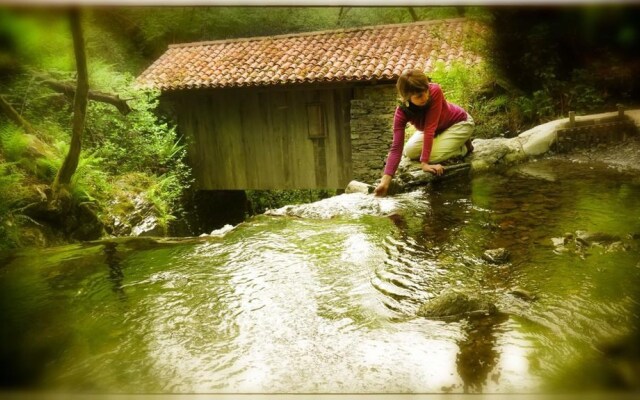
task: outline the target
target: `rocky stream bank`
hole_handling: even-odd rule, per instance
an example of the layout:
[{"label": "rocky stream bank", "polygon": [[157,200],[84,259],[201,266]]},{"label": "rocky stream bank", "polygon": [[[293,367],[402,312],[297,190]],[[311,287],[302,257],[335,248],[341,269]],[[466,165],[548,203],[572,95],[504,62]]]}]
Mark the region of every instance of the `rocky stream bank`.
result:
[{"label": "rocky stream bank", "polygon": [[[569,117],[535,127],[513,138],[477,139],[473,142],[475,149],[472,154],[461,160],[452,160],[445,165],[445,173],[441,178],[421,171],[419,163],[404,159],[389,191],[391,195],[426,186],[435,180],[447,180],[460,175],[481,173],[494,169],[539,158],[559,158],[581,163],[591,163],[596,168],[614,168],[621,171],[640,171],[640,135],[627,135],[624,141],[605,143],[590,147],[581,147],[562,152],[555,151],[557,132],[569,124]],[[82,205],[77,217],[61,220],[59,215],[52,214],[43,206],[46,196],[44,187],[34,186],[32,203],[25,211],[26,220],[22,225],[19,242],[24,246],[49,246],[63,244],[72,241],[94,240],[106,237],[135,236],[165,236],[169,234],[168,221],[161,220],[151,201],[145,198],[145,192],[123,190],[123,197],[113,201],[105,211],[93,210],[90,203]],[[345,194],[308,205],[288,206],[266,212],[273,215],[286,215],[315,218],[330,218],[338,215],[359,213],[384,215],[389,213],[393,202],[368,196],[377,182],[353,182],[346,187]],[[591,121],[615,117],[615,112],[574,118],[578,122]],[[625,110],[625,118],[640,127],[640,110]],[[353,197],[354,192],[364,195]],[[53,225],[63,227],[55,230]]]}]

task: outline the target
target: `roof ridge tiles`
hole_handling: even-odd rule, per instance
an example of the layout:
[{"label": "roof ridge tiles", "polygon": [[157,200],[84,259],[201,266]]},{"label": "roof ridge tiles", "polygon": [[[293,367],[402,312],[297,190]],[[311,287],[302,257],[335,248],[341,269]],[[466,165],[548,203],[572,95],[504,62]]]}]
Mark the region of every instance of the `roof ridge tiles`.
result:
[{"label": "roof ridge tiles", "polygon": [[358,82],[396,79],[402,71],[411,68],[429,68],[441,59],[447,65],[457,61],[477,63],[482,58],[479,54],[463,49],[463,41],[474,34],[465,30],[463,26],[482,26],[481,21],[465,18],[454,18],[406,23],[381,25],[270,36],[189,43],[172,45],[137,78],[139,85],[168,90],[177,90],[198,87],[212,88],[262,86],[320,82]]},{"label": "roof ridge tiles", "polygon": [[183,43],[169,44],[167,48],[195,47],[219,44],[225,44],[237,42],[243,42],[260,41],[310,36],[319,36],[331,34],[347,33],[361,31],[387,29],[397,27],[397,28],[424,25],[461,22],[469,21],[471,19],[464,17],[459,18],[439,19],[404,23],[377,25],[372,25],[357,27],[317,31],[311,31],[278,35],[268,36],[261,36],[237,38],[224,39],[205,41]]}]

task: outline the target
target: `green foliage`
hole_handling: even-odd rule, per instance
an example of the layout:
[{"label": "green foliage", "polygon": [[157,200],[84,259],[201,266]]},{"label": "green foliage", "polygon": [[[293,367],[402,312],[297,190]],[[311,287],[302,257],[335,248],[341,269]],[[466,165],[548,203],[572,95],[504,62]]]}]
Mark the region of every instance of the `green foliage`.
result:
[{"label": "green foliage", "polygon": [[[339,27],[349,27],[373,25],[414,22],[409,7],[344,7],[341,17],[337,20]],[[427,20],[449,18],[454,18],[459,16],[458,10],[454,7],[412,7],[412,8],[419,20]]]},{"label": "green foliage", "polygon": [[56,152],[35,136],[26,134],[19,128],[12,124],[8,124],[0,128],[0,147],[5,158],[9,161],[13,162],[24,171],[30,173],[39,179],[47,181],[53,179],[62,162],[63,151]]},{"label": "green foliage", "polygon": [[[119,189],[112,184],[119,176],[134,171],[148,177],[149,184],[143,187],[158,213],[161,221],[165,223],[181,212],[180,199],[183,190],[191,184],[190,170],[184,162],[185,152],[184,144],[176,137],[175,128],[156,114],[159,93],[142,91],[134,88],[132,73],[123,72],[121,62],[131,57],[125,52],[130,46],[106,42],[115,35],[90,24],[85,19],[84,26],[87,32],[88,63],[91,89],[119,96],[127,101],[133,111],[125,116],[110,104],[89,101],[81,157],[69,189],[76,203],[95,202],[99,214],[110,213],[109,203],[120,194]],[[15,161],[15,169],[44,183],[51,183],[68,152],[72,119],[71,99],[53,91],[41,83],[35,76],[43,73],[51,78],[75,86],[73,51],[67,16],[64,12],[48,15],[36,11],[12,12],[0,10],[0,18],[12,21],[10,25],[3,27],[11,44],[8,50],[11,58],[23,67],[20,73],[14,73],[10,81],[0,82],[0,92],[9,94],[8,99],[20,114],[34,125],[38,132],[36,138],[9,124],[0,126],[1,155],[8,160]]]},{"label": "green foliage", "polygon": [[2,250],[14,247],[18,244],[18,227],[15,220],[21,215],[17,211],[19,205],[28,195],[25,182],[25,174],[13,163],[8,163],[0,160],[0,250]]},{"label": "green foliage", "polygon": [[28,149],[30,141],[21,129],[12,124],[6,124],[1,126],[0,127],[0,146],[6,159],[14,162],[19,160],[24,156]]},{"label": "green foliage", "polygon": [[447,99],[449,101],[468,109],[472,101],[474,94],[480,90],[487,81],[488,77],[484,64],[477,64],[472,66],[468,66],[462,63],[454,63],[451,67],[447,68],[444,62],[439,62],[431,71],[427,71],[428,76],[436,83],[440,84]]},{"label": "green foliage", "polygon": [[183,190],[183,184],[175,174],[166,174],[168,175],[158,177],[146,192],[147,200],[149,200],[155,209],[159,224],[166,232],[169,222],[176,219],[177,210],[179,207],[179,203]]},{"label": "green foliage", "polygon": [[533,92],[531,96],[520,96],[515,99],[515,101],[525,121],[531,122],[536,121],[540,121],[547,117],[551,116],[554,112],[553,103],[552,98],[546,90],[540,90]]},{"label": "green foliage", "polygon": [[10,212],[16,204],[26,196],[25,175],[14,163],[0,162],[0,216],[5,215]]},{"label": "green foliage", "polygon": [[598,82],[594,81],[588,71],[583,69],[576,69],[568,80],[559,80],[550,78],[543,84],[542,89],[536,90],[529,94],[518,92],[511,93],[512,100],[516,110],[517,117],[523,126],[531,126],[559,118],[566,117],[569,111],[575,111],[578,115],[591,113],[604,110],[606,98],[606,90],[598,86]]},{"label": "green foliage", "polygon": [[[133,111],[124,117],[112,106],[104,103],[90,102],[86,131],[85,147],[99,160],[99,168],[106,173],[113,175],[133,172],[144,173],[152,180],[146,192],[157,212],[161,223],[166,224],[182,212],[180,200],[185,189],[192,185],[191,169],[185,164],[186,152],[185,143],[177,137],[175,128],[156,114],[159,92],[138,90],[134,87],[132,75],[119,73],[118,79],[109,79],[113,74],[105,69],[102,77],[99,73],[95,79],[111,83],[111,89],[122,98],[129,99],[128,103]],[[92,188],[104,181],[93,180]]]},{"label": "green foliage", "polygon": [[552,72],[542,70],[538,72],[543,82],[541,89],[528,93],[518,90],[503,82],[499,84],[500,78],[487,62],[470,66],[458,63],[448,67],[439,62],[432,71],[426,71],[433,81],[440,84],[448,100],[465,108],[474,118],[476,125],[475,137],[489,138],[499,136],[513,136],[533,126],[555,119],[566,117],[569,111],[576,111],[578,115],[602,111],[606,105],[606,84],[594,80],[588,69],[575,69],[567,80],[558,80]]},{"label": "green foliage", "polygon": [[492,85],[495,79],[488,69],[486,64],[482,63],[469,66],[462,63],[456,63],[447,68],[444,63],[437,63],[433,70],[427,72],[432,81],[439,84],[442,88],[448,101],[461,106],[471,114],[476,125],[474,137],[488,138],[503,135],[509,130],[510,122],[509,115],[511,115],[509,98],[505,95],[497,95],[487,92],[486,88]]},{"label": "green foliage", "polygon": [[179,173],[175,173],[171,173],[161,176],[152,175],[140,172],[130,172],[110,177],[108,191],[101,202],[110,204],[108,215],[121,219],[137,210],[145,211],[141,204],[137,204],[142,198],[145,204],[151,205],[159,223],[165,230],[170,221],[174,220],[181,215],[182,210],[181,199],[184,189],[184,182],[189,180]]},{"label": "green foliage", "polygon": [[72,70],[75,65],[72,42],[67,21],[63,12],[50,9],[46,10],[42,9],[25,10],[5,8],[0,8],[0,35],[7,45],[4,49],[6,61],[30,66],[35,69],[46,70],[61,70],[65,71]]},{"label": "green foliage", "polygon": [[[185,189],[192,184],[191,170],[185,163],[186,152],[184,144],[180,143],[175,134],[175,128],[171,127],[165,122],[159,122],[153,112],[157,100],[151,93],[141,93],[131,103],[135,111],[125,117],[118,115],[113,107],[100,104],[92,105],[91,113],[93,117],[88,132],[92,133],[87,147],[99,161],[96,166],[102,174],[119,175],[133,172],[144,174],[149,181],[145,191],[147,200],[153,204],[160,224],[166,229],[167,224],[183,211],[180,200]],[[105,176],[98,174],[83,174],[80,168],[75,175],[79,177],[86,176],[88,188],[85,193],[100,193],[100,187],[105,193],[100,199],[113,198],[118,189],[108,187]]]},{"label": "green foliage", "polygon": [[[485,56],[497,75],[510,82],[532,101],[542,100],[545,106],[549,103],[556,108],[555,114],[545,109],[534,114],[541,115],[566,114],[570,109],[578,112],[594,110],[607,101],[611,104],[634,101],[640,92],[640,80],[637,73],[628,75],[620,69],[637,69],[637,56],[640,52],[640,33],[637,22],[640,15],[639,7],[616,6],[545,8],[493,8],[491,22],[494,34],[490,38]],[[624,84],[617,84],[610,79],[614,76],[626,77]]]},{"label": "green foliage", "polygon": [[108,182],[108,174],[100,168],[103,160],[94,153],[87,153],[85,150],[80,158],[78,166],[76,171],[72,178],[70,185],[70,193],[76,202],[99,201],[103,202],[108,200],[108,194],[112,189]]},{"label": "green foliage", "polygon": [[86,145],[97,153],[104,161],[103,167],[111,172],[144,171],[151,173],[163,174],[177,163],[184,155],[184,146],[176,135],[175,128],[156,116],[154,112],[158,104],[158,92],[138,91],[132,87],[133,78],[129,76],[128,86],[120,86],[117,92],[124,98],[132,99],[127,103],[135,110],[126,116],[120,115],[114,107],[105,103],[90,102],[86,127]]}]

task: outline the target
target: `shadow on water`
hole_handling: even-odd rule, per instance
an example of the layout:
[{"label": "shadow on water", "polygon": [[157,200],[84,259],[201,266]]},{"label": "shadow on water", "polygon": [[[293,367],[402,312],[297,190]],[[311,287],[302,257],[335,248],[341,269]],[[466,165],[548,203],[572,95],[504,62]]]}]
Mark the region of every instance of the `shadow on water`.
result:
[{"label": "shadow on water", "polygon": [[[388,217],[398,229],[399,234],[406,239],[411,238],[428,253],[435,256],[442,255],[458,262],[468,256],[469,248],[465,238],[460,236],[460,231],[472,222],[471,198],[473,189],[471,177],[460,176],[443,184],[435,183],[422,193],[428,206],[421,210],[419,229],[412,229],[410,219],[416,215],[393,214]],[[464,393],[482,393],[488,379],[498,380],[500,372],[496,370],[500,356],[498,346],[499,326],[509,319],[508,314],[498,313],[494,315],[471,316],[461,322],[461,338],[456,341],[458,351],[455,357],[456,370],[461,379]],[[454,386],[444,389],[448,391],[454,390]],[[445,264],[444,268],[453,267]],[[493,376],[488,375],[493,371]],[[467,260],[464,264],[470,264]],[[478,265],[472,267],[484,267]]]},{"label": "shadow on water", "polygon": [[489,375],[495,368],[501,355],[497,348],[497,339],[496,328],[501,324],[508,320],[507,314],[497,313],[499,314],[489,316],[473,317],[464,323],[463,328],[464,337],[458,341],[459,351],[456,357],[456,363],[457,371],[463,381],[463,387],[464,393],[481,393],[485,384],[488,379],[494,379],[496,382],[499,378],[499,372],[495,372],[494,376],[489,377]]}]

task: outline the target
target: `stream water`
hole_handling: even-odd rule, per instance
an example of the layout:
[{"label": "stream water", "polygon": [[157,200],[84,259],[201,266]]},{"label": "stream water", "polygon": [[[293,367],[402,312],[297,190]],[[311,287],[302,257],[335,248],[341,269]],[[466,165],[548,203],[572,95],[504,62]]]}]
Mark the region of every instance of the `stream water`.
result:
[{"label": "stream water", "polygon": [[[0,256],[0,287],[2,388],[34,390],[145,393],[255,393],[350,393],[537,392],[549,390],[608,389],[616,373],[615,362],[605,356],[601,347],[635,331],[640,299],[640,178],[606,169],[552,160],[524,164],[503,172],[459,179],[383,200],[394,210],[383,215],[344,215],[328,219],[259,216],[246,221],[222,237],[179,239],[120,239],[43,249],[26,249]],[[498,316],[449,322],[416,317],[417,308],[449,287],[490,298],[502,312]],[[496,265],[482,259],[485,250],[505,247],[511,255],[508,262]],[[576,243],[576,231],[615,235],[608,243]],[[514,288],[532,293],[536,299],[522,299],[513,294]]]}]

